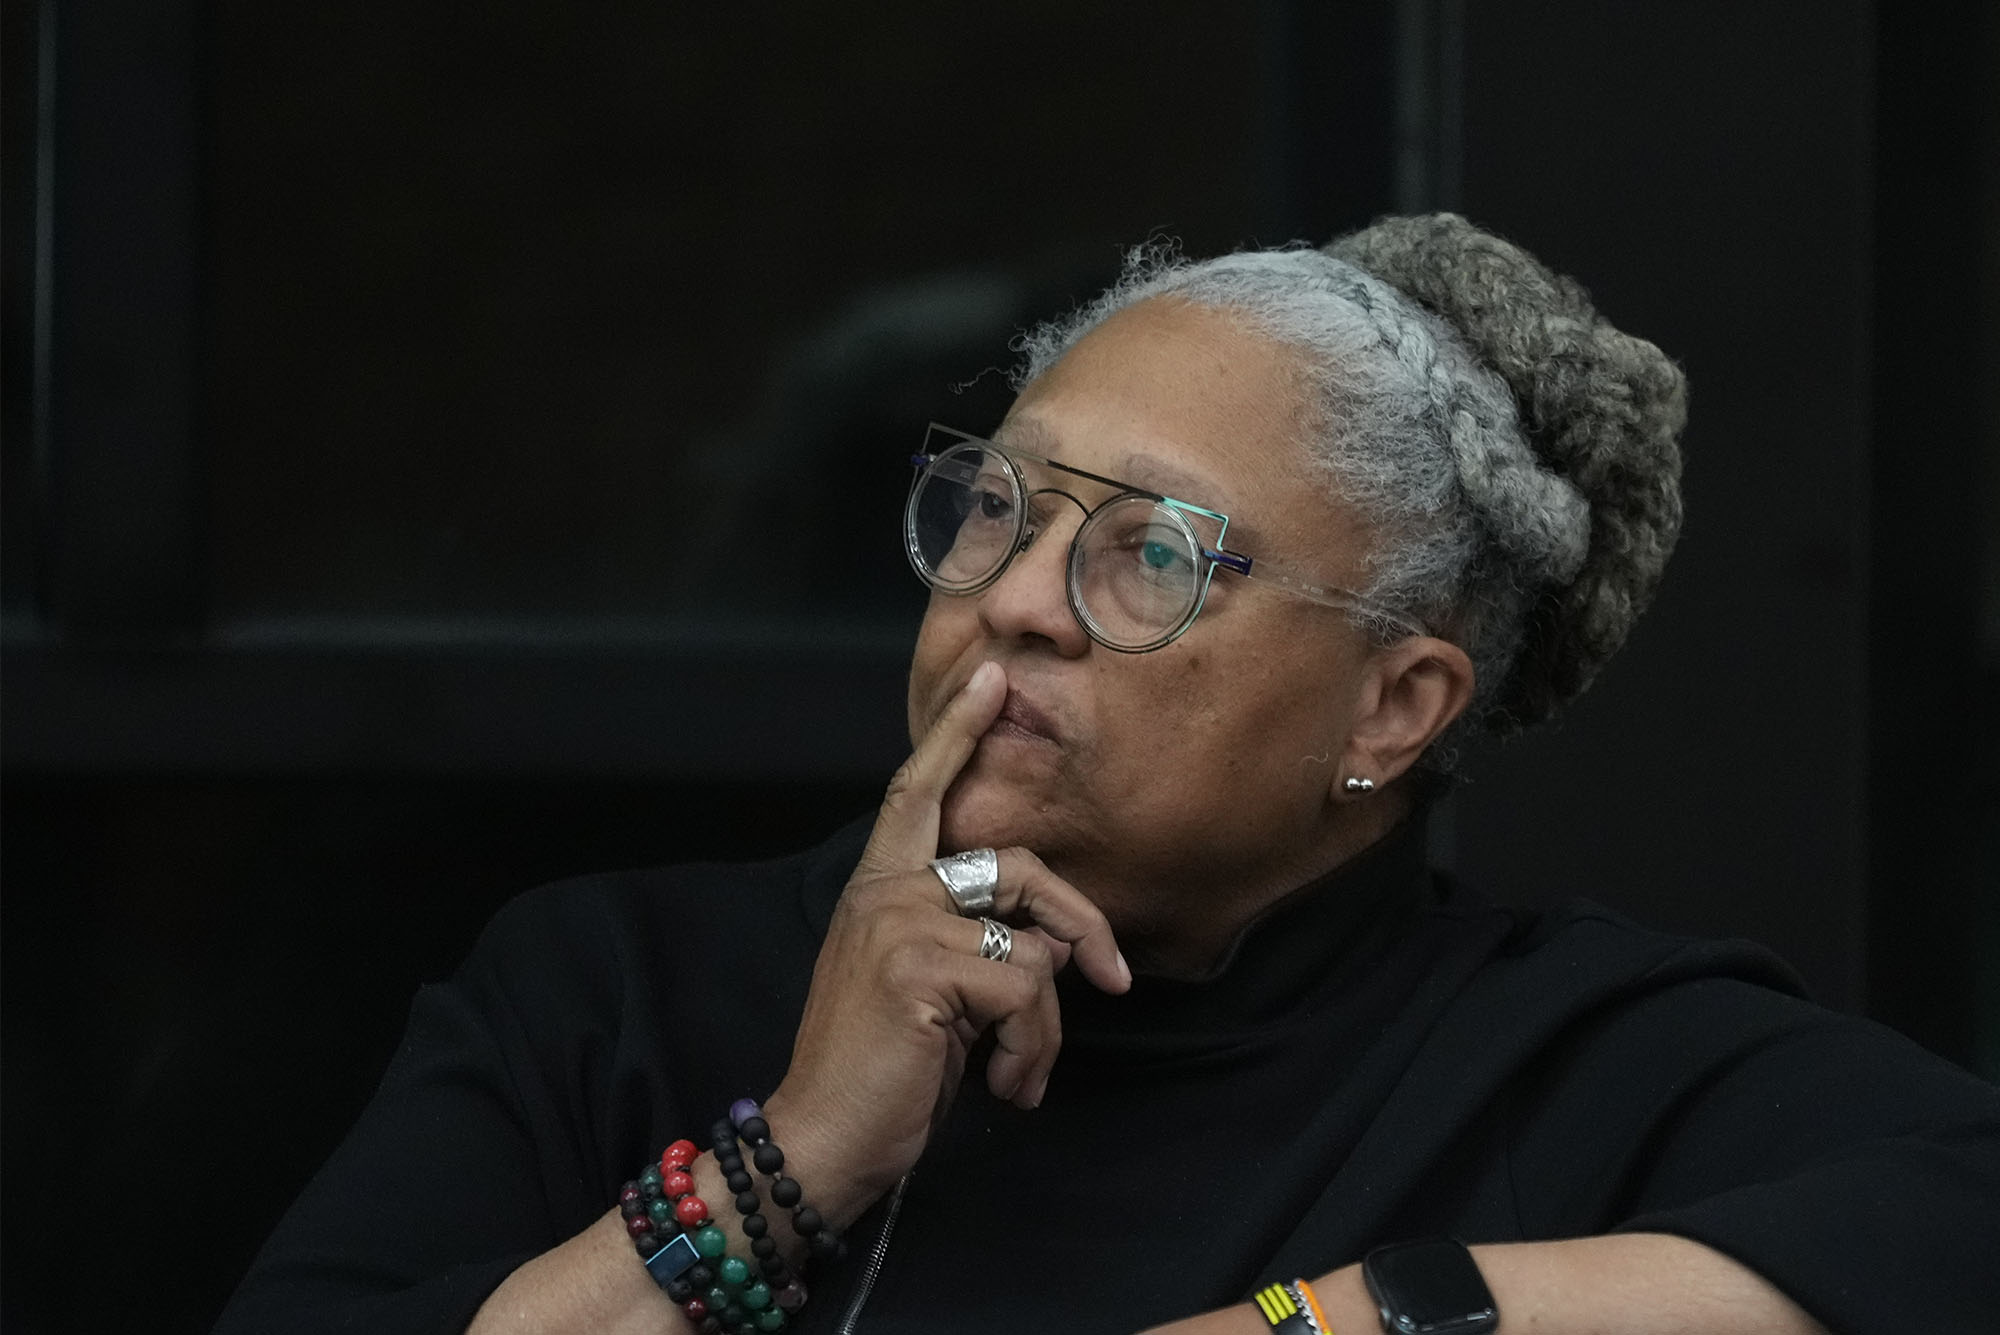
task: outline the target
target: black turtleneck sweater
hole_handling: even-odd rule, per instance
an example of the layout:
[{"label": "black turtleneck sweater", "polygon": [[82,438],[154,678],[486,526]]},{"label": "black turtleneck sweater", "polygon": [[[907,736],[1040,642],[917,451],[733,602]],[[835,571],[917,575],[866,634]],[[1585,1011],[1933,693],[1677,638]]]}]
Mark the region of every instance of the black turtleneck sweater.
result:
[{"label": "black turtleneck sweater", "polygon": [[[1446,1232],[1474,1242],[1550,1239],[1623,1230],[1680,1232],[1745,1261],[1837,1332],[1988,1331],[2000,1292],[2000,1093],[1878,1026],[1827,1012],[1800,998],[1794,975],[1762,950],[1651,934],[1587,903],[1541,916],[1496,909],[1426,870],[1415,822],[1259,918],[1206,980],[1139,978],[1123,998],[1063,979],[1065,1045],[1041,1108],[1027,1113],[990,1098],[975,1071],[911,1178],[856,1332],[1123,1331],[1243,1300],[1262,1283],[1332,1270],[1385,1241]],[[862,821],[805,855],[755,866],[702,866],[589,878],[532,891],[498,915],[453,981],[420,991],[402,1047],[362,1119],[283,1221],[217,1327],[221,1335],[277,1331],[455,1332],[514,1267],[586,1228],[662,1145],[708,1127],[736,1098],[766,1096],[783,1076],[820,939],[868,829]],[[886,1202],[856,1224],[848,1262],[814,1274],[800,1332],[835,1331],[883,1225]]]}]

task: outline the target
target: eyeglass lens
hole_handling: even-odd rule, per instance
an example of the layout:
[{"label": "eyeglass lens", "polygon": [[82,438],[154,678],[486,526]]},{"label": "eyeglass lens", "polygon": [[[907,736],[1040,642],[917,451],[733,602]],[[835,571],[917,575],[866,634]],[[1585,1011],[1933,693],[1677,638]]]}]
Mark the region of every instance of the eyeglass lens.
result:
[{"label": "eyeglass lens", "polygon": [[[1161,644],[1182,630],[1201,598],[1202,563],[1197,542],[1186,521],[1171,507],[1141,495],[1129,494],[1112,499],[1091,512],[1071,542],[1066,570],[1071,604],[1091,635],[1114,648],[1143,649]],[[1053,490],[1031,490],[1015,467],[999,452],[962,444],[935,457],[917,481],[906,511],[906,540],[913,564],[929,584],[949,593],[973,593],[995,580],[1028,539],[1073,507]]]}]

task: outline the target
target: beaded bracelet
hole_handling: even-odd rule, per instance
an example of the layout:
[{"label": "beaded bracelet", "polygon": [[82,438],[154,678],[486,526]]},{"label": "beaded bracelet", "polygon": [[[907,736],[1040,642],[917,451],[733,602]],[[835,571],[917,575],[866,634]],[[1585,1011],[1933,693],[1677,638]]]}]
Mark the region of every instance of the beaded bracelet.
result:
[{"label": "beaded bracelet", "polygon": [[[728,1331],[743,1335],[783,1330],[787,1314],[775,1306],[775,1296],[766,1282],[752,1279],[748,1263],[727,1255],[727,1235],[711,1221],[705,1202],[696,1194],[689,1167],[698,1152],[690,1141],[680,1140],[669,1146],[658,1162],[620,1190],[620,1211],[639,1254],[656,1282],[703,1333]],[[681,1230],[669,1238],[666,1231],[675,1225]]]},{"label": "beaded bracelet", "polygon": [[762,1202],[744,1165],[734,1123],[726,1118],[717,1121],[712,1129],[717,1161],[734,1196],[734,1203],[742,1217],[741,1226],[765,1276],[775,1290],[775,1303],[783,1312],[794,1313],[806,1302],[807,1292],[801,1280],[793,1274],[779,1252],[777,1240],[769,1235],[769,1225],[762,1212]]},{"label": "beaded bracelet", "polygon": [[[687,1169],[697,1152],[691,1142],[682,1139],[667,1148],[656,1165],[649,1165],[639,1178],[624,1184],[619,1197],[620,1212],[637,1252],[658,1284],[680,1303],[698,1285],[713,1283],[713,1268],[708,1264],[727,1242],[720,1230],[701,1228],[707,1221],[707,1205],[693,1193],[693,1180]],[[703,1242],[712,1245],[708,1255],[702,1251]]]},{"label": "beaded bracelet", "polygon": [[792,1229],[807,1243],[813,1257],[825,1261],[835,1260],[844,1254],[844,1245],[836,1232],[815,1209],[802,1203],[802,1190],[796,1180],[783,1175],[784,1157],[782,1150],[771,1140],[769,1128],[756,1101],[744,1098],[731,1105],[729,1119],[736,1132],[753,1147],[752,1159],[758,1170],[771,1178],[770,1193],[773,1203],[792,1212]]}]

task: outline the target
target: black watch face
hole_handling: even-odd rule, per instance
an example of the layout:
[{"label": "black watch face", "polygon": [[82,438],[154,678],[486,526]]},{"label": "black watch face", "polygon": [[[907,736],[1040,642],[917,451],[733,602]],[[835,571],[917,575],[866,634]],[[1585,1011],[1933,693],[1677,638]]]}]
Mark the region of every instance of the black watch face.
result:
[{"label": "black watch face", "polygon": [[1468,1252],[1459,1244],[1445,1239],[1383,1248],[1368,1258],[1369,1278],[1393,1330],[1411,1335],[1441,1335],[1492,1330],[1498,1320],[1492,1297]]}]

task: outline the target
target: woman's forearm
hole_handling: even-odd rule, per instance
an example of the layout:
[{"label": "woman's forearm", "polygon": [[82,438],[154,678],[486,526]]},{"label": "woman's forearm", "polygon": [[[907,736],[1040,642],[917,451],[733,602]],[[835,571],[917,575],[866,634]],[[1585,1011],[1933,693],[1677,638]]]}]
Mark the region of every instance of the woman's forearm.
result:
[{"label": "woman's forearm", "polygon": [[567,1332],[619,1335],[676,1335],[689,1328],[639,1262],[617,1209],[612,1209],[583,1232],[516,1269],[483,1304],[467,1329],[467,1335],[562,1335]]},{"label": "woman's forearm", "polygon": [[[1632,1335],[1825,1335],[1823,1328],[1775,1286],[1733,1258],[1687,1238],[1658,1232],[1588,1237],[1557,1242],[1479,1246],[1472,1249],[1503,1316],[1503,1330],[1548,1333],[1615,1331]],[[1353,1285],[1367,1301],[1358,1266],[1351,1268]]]},{"label": "woman's forearm", "polygon": [[[1774,1286],[1736,1261],[1701,1244],[1674,1235],[1634,1233],[1547,1242],[1474,1246],[1472,1250],[1501,1313],[1500,1335],[1815,1335],[1825,1335],[1824,1329]],[[1335,1335],[1375,1335],[1381,1323],[1357,1264],[1309,1280]],[[1270,1328],[1252,1305],[1238,1306],[1156,1328],[1154,1335],[1254,1335]]]},{"label": "woman's forearm", "polygon": [[[486,1301],[467,1330],[467,1335],[680,1335],[695,1328],[662,1293],[639,1259],[619,1211],[614,1207],[578,1235],[517,1268]],[[724,1231],[731,1256],[750,1257],[753,1251],[713,1152],[704,1152],[689,1165],[697,1195],[710,1206],[710,1220]],[[780,1244],[780,1254],[793,1269],[804,1268],[807,1246],[790,1227],[772,1231]],[[765,1213],[778,1214],[766,1203]]]},{"label": "woman's forearm", "polygon": [[[614,1207],[577,1235],[517,1268],[488,1298],[467,1328],[466,1335],[677,1335],[693,1328],[661,1291],[639,1259],[619,1210]],[[725,1200],[721,1176],[709,1154],[692,1166],[703,1201]],[[740,1249],[743,1240],[729,1225],[727,1208],[715,1221],[724,1226]]]}]

